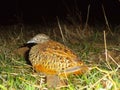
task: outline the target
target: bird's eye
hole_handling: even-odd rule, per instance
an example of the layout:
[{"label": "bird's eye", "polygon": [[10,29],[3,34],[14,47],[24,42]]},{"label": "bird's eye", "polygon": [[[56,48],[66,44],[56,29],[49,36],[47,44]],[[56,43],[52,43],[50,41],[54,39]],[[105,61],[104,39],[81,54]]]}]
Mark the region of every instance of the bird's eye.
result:
[{"label": "bird's eye", "polygon": [[35,41],[38,41],[38,38],[35,38]]}]

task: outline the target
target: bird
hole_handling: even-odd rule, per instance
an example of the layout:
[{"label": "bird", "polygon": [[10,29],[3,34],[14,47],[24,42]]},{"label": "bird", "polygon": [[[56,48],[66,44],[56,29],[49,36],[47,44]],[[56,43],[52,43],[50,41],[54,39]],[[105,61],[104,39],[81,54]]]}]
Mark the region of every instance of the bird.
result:
[{"label": "bird", "polygon": [[66,76],[67,77],[72,74],[77,75],[78,75],[82,74],[88,70],[88,66],[82,62],[78,56],[69,48],[61,43],[58,42],[51,39],[48,35],[42,33],[35,35],[33,38],[28,41],[26,45],[29,46],[30,43],[29,51],[29,55],[28,58],[31,64],[32,64],[33,70],[34,70],[38,73],[41,73],[45,75],[47,80],[42,80],[47,82],[41,82],[47,84],[47,87],[52,88],[62,87],[68,85],[68,81],[66,80]]},{"label": "bird", "polygon": [[29,59],[32,65],[33,69],[37,72],[43,73],[43,74],[52,76],[65,77],[71,75],[71,74],[78,75],[82,74],[88,70],[88,66],[80,60],[80,58],[76,55],[74,51],[73,51],[69,48],[63,44],[58,42],[51,39],[48,35],[41,33],[36,35],[26,43],[29,44],[34,44],[29,51]]}]

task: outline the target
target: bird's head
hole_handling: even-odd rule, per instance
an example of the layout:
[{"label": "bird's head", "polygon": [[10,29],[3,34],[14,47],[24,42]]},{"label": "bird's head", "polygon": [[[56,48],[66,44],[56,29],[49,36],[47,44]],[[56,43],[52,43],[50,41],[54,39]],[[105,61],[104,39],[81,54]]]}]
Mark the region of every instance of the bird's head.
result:
[{"label": "bird's head", "polygon": [[50,40],[50,37],[44,34],[38,34],[35,36],[27,42],[27,44],[34,43],[43,43]]}]

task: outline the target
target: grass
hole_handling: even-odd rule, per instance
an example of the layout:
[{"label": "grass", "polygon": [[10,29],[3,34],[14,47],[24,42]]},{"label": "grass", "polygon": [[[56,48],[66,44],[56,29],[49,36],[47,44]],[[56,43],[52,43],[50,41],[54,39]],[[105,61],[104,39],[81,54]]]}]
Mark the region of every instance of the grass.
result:
[{"label": "grass", "polygon": [[[104,37],[103,32],[99,31],[104,29],[100,28],[90,27],[87,27],[87,29],[83,31],[81,27],[79,25],[74,26],[66,25],[60,26],[62,31],[62,38],[59,29],[60,28],[56,26],[52,27],[47,27],[47,28],[39,26],[24,26],[20,27],[19,25],[10,25],[12,26],[8,26],[0,27],[0,90],[39,90],[40,87],[39,82],[41,81],[39,81],[41,77],[33,71],[32,66],[28,64],[24,58],[13,53],[14,50],[25,43],[28,40],[35,35],[39,33],[43,33],[47,34],[53,39],[60,42],[65,44],[74,51],[75,51],[78,56],[80,56],[81,60],[85,62],[90,68],[90,70],[86,73],[82,75],[78,76],[76,76],[72,75],[68,77],[68,81],[69,83],[67,87],[64,87],[60,89],[63,90],[113,90],[120,90],[120,47],[118,44],[120,43],[120,39],[119,33],[113,31],[113,35],[107,33],[106,39],[107,43],[106,43],[107,48],[106,48],[111,54],[108,53],[109,56],[107,62],[104,54]],[[62,40],[63,36],[64,36],[64,41]],[[115,50],[118,53],[114,53]],[[111,56],[112,58],[109,57]]]}]

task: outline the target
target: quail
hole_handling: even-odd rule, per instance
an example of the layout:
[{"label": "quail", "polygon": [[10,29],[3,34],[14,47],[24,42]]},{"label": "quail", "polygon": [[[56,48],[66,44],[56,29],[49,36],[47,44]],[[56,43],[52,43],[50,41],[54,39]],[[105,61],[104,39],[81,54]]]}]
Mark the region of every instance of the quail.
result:
[{"label": "quail", "polygon": [[29,59],[35,71],[36,70],[37,72],[41,72],[45,74],[56,75],[60,76],[64,76],[72,74],[81,74],[87,70],[88,68],[79,58],[73,51],[66,46],[58,42],[54,41],[48,36],[44,34],[39,34],[37,35],[27,42],[28,44],[31,43],[35,43],[35,44],[30,50],[29,55]]}]

